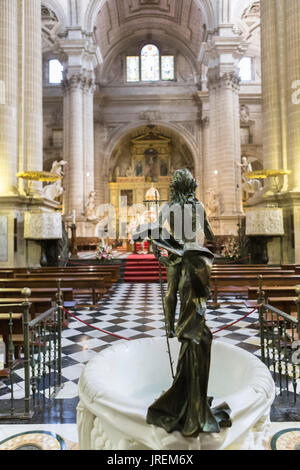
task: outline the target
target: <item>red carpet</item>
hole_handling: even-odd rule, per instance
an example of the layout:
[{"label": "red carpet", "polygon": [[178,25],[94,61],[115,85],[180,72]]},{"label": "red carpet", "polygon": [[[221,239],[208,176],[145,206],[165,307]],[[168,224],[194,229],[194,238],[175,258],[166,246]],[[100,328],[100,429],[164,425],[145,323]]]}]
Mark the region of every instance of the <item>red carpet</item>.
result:
[{"label": "red carpet", "polygon": [[[137,283],[142,283],[159,282],[159,267],[157,259],[151,254],[147,255],[131,255],[127,258],[124,276],[124,282]],[[164,266],[162,266],[162,277],[163,281],[167,280],[166,274],[166,270]]]}]

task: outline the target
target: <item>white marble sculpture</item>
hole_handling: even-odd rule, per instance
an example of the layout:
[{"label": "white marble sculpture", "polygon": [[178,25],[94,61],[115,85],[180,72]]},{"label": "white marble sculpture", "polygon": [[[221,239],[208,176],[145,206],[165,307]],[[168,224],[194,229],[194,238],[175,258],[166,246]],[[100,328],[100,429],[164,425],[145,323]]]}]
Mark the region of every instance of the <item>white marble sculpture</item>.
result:
[{"label": "white marble sculpture", "polygon": [[220,214],[220,205],[217,194],[216,193],[211,187],[208,191],[208,197],[207,204],[206,208],[208,217],[218,217]]},{"label": "white marble sculpture", "polygon": [[[163,429],[146,423],[147,409],[154,399],[160,396],[163,390],[167,390],[172,382],[169,360],[166,350],[165,338],[160,337],[121,343],[106,349],[95,356],[85,367],[79,381],[79,392],[80,402],[77,408],[77,424],[80,450],[87,450],[223,450],[263,450],[267,444],[270,436],[270,409],[275,397],[275,385],[269,370],[260,359],[240,348],[221,341],[214,341],[212,346],[211,369],[208,394],[214,398],[214,407],[226,401],[232,411],[232,427],[223,429],[219,434],[202,434],[197,438],[185,438],[178,432],[168,433]],[[176,366],[180,345],[176,338],[170,340],[171,353]]]},{"label": "white marble sculpture", "polygon": [[62,183],[62,179],[65,173],[64,172],[64,167],[66,166],[67,162],[63,160],[59,161],[54,161],[51,169],[50,173],[54,175],[58,175],[61,178],[55,182],[47,185],[41,190],[41,196],[47,199],[54,200],[58,199],[64,193],[64,189]]},{"label": "white marble sculpture", "polygon": [[88,201],[85,208],[85,214],[87,218],[88,221],[93,221],[98,220],[98,218],[96,214],[96,193],[95,191],[91,191],[88,198]]},{"label": "white marble sculpture", "polygon": [[249,162],[247,157],[243,155],[242,159],[242,163],[237,163],[237,166],[241,168],[242,176],[242,182],[243,198],[244,202],[251,203],[255,203],[259,202],[262,198],[263,192],[263,187],[261,181],[257,179],[251,179],[247,178],[246,174],[252,172],[253,170],[251,162]]}]

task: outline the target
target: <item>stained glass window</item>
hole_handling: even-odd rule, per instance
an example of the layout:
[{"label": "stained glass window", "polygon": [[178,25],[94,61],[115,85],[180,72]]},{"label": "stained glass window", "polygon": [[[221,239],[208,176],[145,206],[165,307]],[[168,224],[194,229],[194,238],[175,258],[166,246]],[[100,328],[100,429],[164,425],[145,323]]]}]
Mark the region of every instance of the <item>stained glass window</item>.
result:
[{"label": "stained glass window", "polygon": [[159,52],[158,48],[154,45],[149,44],[144,46],[141,52],[141,77],[142,81],[159,81],[160,77],[160,67]]},{"label": "stained glass window", "polygon": [[139,65],[139,57],[137,56],[128,56],[127,59],[127,82],[137,82],[140,80]]},{"label": "stained glass window", "polygon": [[162,56],[161,59],[161,76],[162,80],[174,80],[175,75],[174,74],[174,56]]},{"label": "stained glass window", "polygon": [[140,56],[127,56],[126,61],[126,76],[127,82],[137,82],[141,81],[148,82],[163,80],[164,81],[170,81],[175,79],[175,61],[174,56],[170,55],[161,56],[158,48],[152,44],[148,44],[142,48]]},{"label": "stained glass window", "polygon": [[49,61],[49,83],[52,84],[60,84],[63,78],[63,67],[59,60],[55,59]]}]

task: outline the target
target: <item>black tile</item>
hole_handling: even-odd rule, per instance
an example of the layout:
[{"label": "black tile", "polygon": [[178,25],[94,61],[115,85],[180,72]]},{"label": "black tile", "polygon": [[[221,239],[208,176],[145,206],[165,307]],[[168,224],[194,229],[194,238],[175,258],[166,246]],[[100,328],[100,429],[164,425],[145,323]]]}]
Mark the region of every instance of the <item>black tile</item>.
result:
[{"label": "black tile", "polygon": [[[76,335],[71,337],[65,338],[75,343],[78,343],[86,341],[91,339],[91,337],[87,335],[81,334],[80,335]],[[89,332],[91,329],[92,328],[89,328]]]},{"label": "black tile", "polygon": [[[62,353],[65,355],[73,354],[77,352],[80,352],[84,349],[78,344],[74,343],[74,344],[66,346],[62,348]],[[91,339],[90,337],[87,338]]]}]

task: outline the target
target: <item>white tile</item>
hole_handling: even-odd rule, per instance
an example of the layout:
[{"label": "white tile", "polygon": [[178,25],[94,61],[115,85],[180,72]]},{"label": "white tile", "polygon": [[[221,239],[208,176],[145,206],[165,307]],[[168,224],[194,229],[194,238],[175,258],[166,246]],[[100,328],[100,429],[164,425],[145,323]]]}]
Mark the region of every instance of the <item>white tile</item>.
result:
[{"label": "white tile", "polygon": [[77,330],[72,328],[68,328],[68,329],[63,330],[62,334],[62,338],[66,338],[74,336],[81,334],[83,333]]},{"label": "white tile", "polygon": [[84,364],[77,364],[62,369],[62,376],[70,380],[74,380],[78,379],[81,375],[84,368]]},{"label": "white tile", "polygon": [[148,326],[155,328],[161,328],[165,326],[164,322],[162,321],[152,321],[154,322],[147,323],[147,327]]},{"label": "white tile", "polygon": [[[80,342],[80,346],[85,349],[92,349],[103,345],[106,344],[108,344],[100,339],[96,338],[93,338],[82,342]],[[117,332],[116,334],[118,334]]]},{"label": "white tile", "polygon": [[128,338],[128,339],[138,335],[141,334],[139,331],[132,329],[129,328],[125,330],[122,330],[121,335],[122,337],[127,338]]},{"label": "white tile", "polygon": [[156,329],[148,331],[147,330],[146,334],[151,336],[156,337],[165,336],[165,331],[163,330]]},{"label": "white tile", "polygon": [[135,322],[134,321],[141,318],[141,316],[134,315],[130,314],[127,315],[122,317],[122,318],[127,321],[131,321]]},{"label": "white tile", "polygon": [[62,348],[63,347],[74,344],[74,342],[64,337],[62,337],[61,344]]},{"label": "white tile", "polygon": [[92,328],[93,327],[99,328],[101,329],[105,329],[112,326],[116,326],[115,325],[109,322],[105,322],[97,321],[99,322],[94,322],[90,324]]},{"label": "white tile", "polygon": [[87,349],[67,356],[81,363],[83,363],[87,362],[91,359],[96,355],[97,355],[97,352],[89,349]]},{"label": "white tile", "polygon": [[[133,329],[137,327],[141,326],[141,323],[131,322],[133,321],[128,321],[126,322],[125,322],[121,324],[123,328],[129,329]],[[122,330],[122,334],[123,336],[123,332]]]}]

